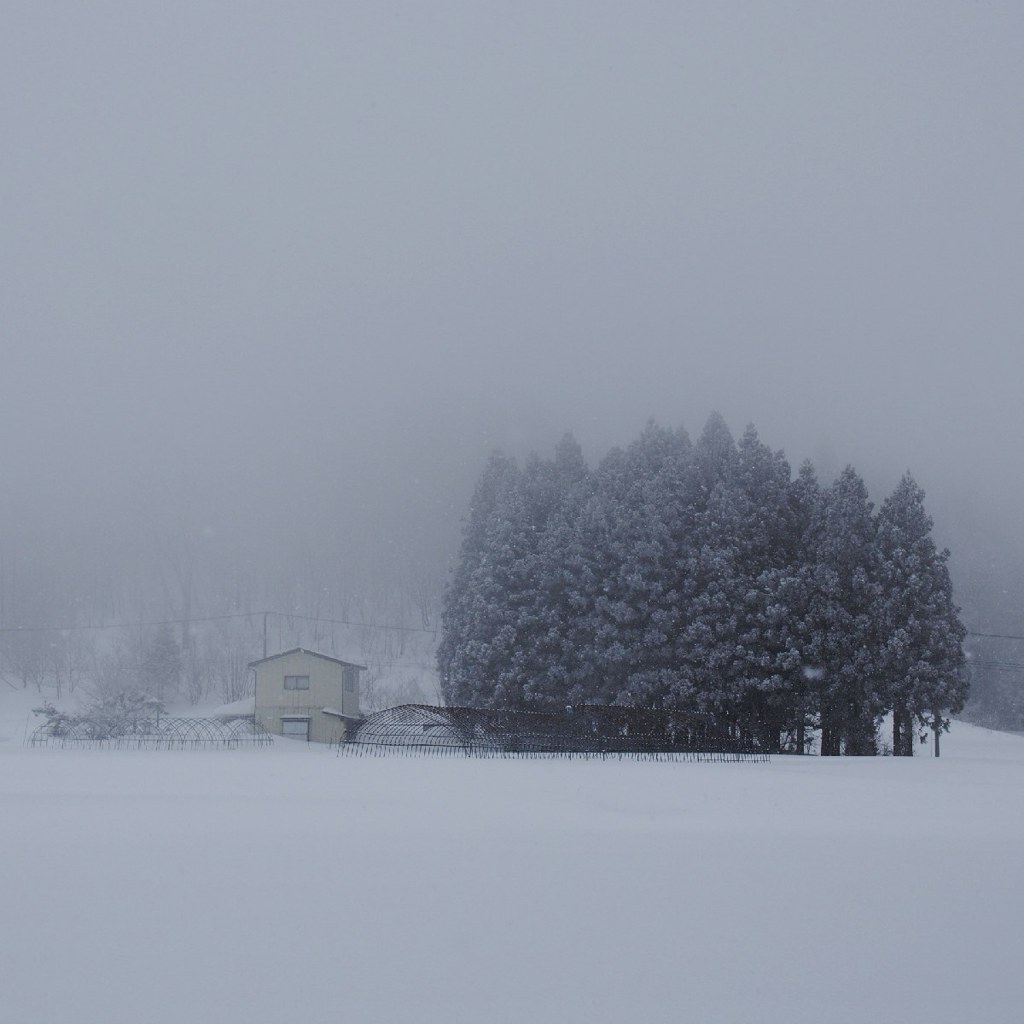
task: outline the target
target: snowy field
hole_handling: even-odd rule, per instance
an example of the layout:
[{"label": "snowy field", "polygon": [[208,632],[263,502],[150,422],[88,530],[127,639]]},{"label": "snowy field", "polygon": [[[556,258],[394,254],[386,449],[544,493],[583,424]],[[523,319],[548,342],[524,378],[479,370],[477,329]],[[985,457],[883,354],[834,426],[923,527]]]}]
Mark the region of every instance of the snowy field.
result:
[{"label": "snowy field", "polygon": [[0,813],[3,824],[1,1019],[22,1024],[302,1022],[745,1022],[1016,1022],[1024,1018],[1024,739],[955,724],[939,760],[774,758],[770,764],[719,764],[339,758],[327,750],[280,739],[270,751],[196,753],[34,750],[22,746],[28,695],[0,693]]}]

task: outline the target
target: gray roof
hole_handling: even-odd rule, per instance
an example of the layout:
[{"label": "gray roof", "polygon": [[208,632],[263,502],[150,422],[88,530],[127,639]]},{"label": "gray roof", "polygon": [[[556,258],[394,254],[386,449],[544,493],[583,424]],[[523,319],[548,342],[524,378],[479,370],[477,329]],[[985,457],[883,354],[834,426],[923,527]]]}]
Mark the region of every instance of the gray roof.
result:
[{"label": "gray roof", "polygon": [[320,711],[324,714],[342,719],[346,721],[355,722],[361,722],[365,719],[361,716],[348,715],[332,707],[323,707]]},{"label": "gray roof", "polygon": [[295,648],[290,650],[271,655],[264,658],[249,662],[248,667],[252,668],[274,660],[298,653],[320,658],[329,662],[347,667],[363,670],[368,668],[365,666],[331,657],[321,653],[301,648]]}]

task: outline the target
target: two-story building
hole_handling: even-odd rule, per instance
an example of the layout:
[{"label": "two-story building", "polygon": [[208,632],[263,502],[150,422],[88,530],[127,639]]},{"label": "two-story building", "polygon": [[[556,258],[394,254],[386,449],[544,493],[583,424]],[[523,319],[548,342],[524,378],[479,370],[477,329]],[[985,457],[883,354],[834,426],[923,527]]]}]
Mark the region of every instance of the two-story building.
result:
[{"label": "two-story building", "polygon": [[361,673],[366,667],[299,648],[251,662],[248,667],[255,673],[255,721],[269,732],[289,737],[315,742],[331,743],[344,741],[350,727],[361,719],[359,701]]}]

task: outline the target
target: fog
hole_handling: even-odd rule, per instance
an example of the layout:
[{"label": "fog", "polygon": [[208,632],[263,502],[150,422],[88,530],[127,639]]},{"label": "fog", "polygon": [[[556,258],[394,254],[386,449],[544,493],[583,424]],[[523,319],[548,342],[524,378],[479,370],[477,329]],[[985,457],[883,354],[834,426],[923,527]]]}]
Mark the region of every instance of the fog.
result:
[{"label": "fog", "polygon": [[[167,5],[6,3],[0,43],[0,204],[0,551],[10,620],[15,583],[45,573],[55,588],[87,601],[124,578],[167,577],[168,554],[188,541],[212,581],[351,574],[361,580],[444,576],[474,479],[491,450],[546,452],[570,430],[592,460],[635,437],[648,417],[697,432],[713,409],[738,433],[749,420],[795,464],[810,456],[825,479],[850,461],[863,472],[879,502],[908,467],[927,490],[940,541],[951,544],[969,624],[1020,630],[1018,511],[1024,498],[1022,295],[1024,143],[1021,126],[1024,9],[1000,3],[858,4],[218,4],[183,2]],[[129,594],[103,606],[136,616],[165,614],[156,598],[136,609]]]}]

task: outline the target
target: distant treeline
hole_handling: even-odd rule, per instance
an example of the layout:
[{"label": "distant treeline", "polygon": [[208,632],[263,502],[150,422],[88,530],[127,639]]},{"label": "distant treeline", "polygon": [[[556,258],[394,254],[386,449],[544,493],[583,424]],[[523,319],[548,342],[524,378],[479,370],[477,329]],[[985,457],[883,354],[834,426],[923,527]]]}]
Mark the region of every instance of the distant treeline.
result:
[{"label": "distant treeline", "polygon": [[545,710],[586,703],[711,711],[771,749],[805,752],[816,730],[822,754],[873,754],[882,715],[893,713],[893,753],[911,754],[917,728],[943,729],[966,700],[962,645],[965,632],[952,597],[947,551],[936,550],[922,491],[908,473],[876,513],[860,475],[848,466],[829,487],[821,487],[809,462],[794,479],[783,453],[768,449],[749,426],[737,444],[720,416],[714,414],[694,445],[686,433],[650,424],[630,447],[614,450],[592,471],[572,437],[563,438],[552,461],[531,456],[523,467],[501,455],[492,456],[477,485],[465,527],[458,565],[445,596],[438,660],[443,696],[448,704]]}]

